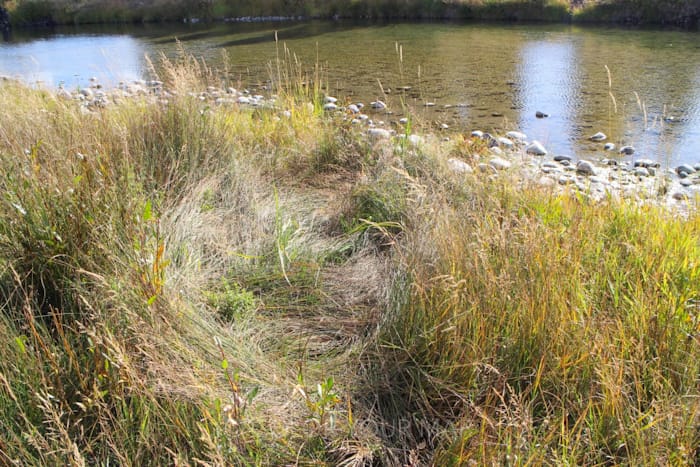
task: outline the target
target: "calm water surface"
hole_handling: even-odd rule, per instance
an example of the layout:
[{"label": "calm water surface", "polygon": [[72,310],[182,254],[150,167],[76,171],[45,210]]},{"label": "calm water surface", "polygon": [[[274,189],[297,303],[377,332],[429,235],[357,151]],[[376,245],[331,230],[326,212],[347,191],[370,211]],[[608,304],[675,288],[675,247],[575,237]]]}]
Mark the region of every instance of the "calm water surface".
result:
[{"label": "calm water surface", "polygon": [[[503,131],[517,129],[542,142],[554,153],[567,153],[581,157],[603,157],[602,143],[590,143],[586,137],[603,130],[615,144],[632,144],[638,149],[634,157],[649,157],[667,164],[700,161],[700,34],[696,32],[627,30],[553,25],[406,24],[371,25],[324,22],[305,23],[132,26],[68,29],[57,29],[48,33],[16,33],[10,42],[0,43],[0,73],[51,86],[63,83],[68,87],[85,86],[93,75],[108,86],[148,76],[146,56],[156,59],[161,52],[174,58],[179,46],[217,67],[227,57],[232,85],[253,87],[266,84],[274,73],[276,56],[284,56],[284,47],[308,70],[320,63],[330,93],[356,101],[387,100],[394,113],[384,119],[397,120],[409,111],[436,127],[445,122],[453,130]],[[537,110],[551,114],[547,119],[534,118]]]}]

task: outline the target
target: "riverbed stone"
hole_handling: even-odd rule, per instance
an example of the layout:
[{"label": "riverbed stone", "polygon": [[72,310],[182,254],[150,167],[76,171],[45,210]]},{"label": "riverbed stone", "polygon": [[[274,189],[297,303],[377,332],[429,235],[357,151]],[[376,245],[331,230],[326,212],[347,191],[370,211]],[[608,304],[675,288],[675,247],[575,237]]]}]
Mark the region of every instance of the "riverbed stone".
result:
[{"label": "riverbed stone", "polygon": [[375,141],[385,139],[387,139],[391,138],[391,133],[389,130],[382,128],[370,128],[368,131],[369,138]]},{"label": "riverbed stone", "polygon": [[326,111],[334,111],[338,110],[338,106],[334,103],[329,102],[325,104],[324,103],[323,110]]},{"label": "riverbed stone", "polygon": [[420,145],[424,142],[424,138],[419,135],[413,134],[412,134],[408,136],[408,140],[411,145],[415,147],[419,146]]},{"label": "riverbed stone", "polygon": [[644,167],[636,167],[633,172],[635,176],[642,177],[646,177],[650,176],[650,173],[648,169]]},{"label": "riverbed stone", "polygon": [[576,166],[576,172],[583,175],[596,175],[597,171],[593,163],[589,161],[585,160],[580,160]]},{"label": "riverbed stone", "polygon": [[532,154],[538,156],[544,156],[548,154],[548,153],[544,146],[538,141],[536,140],[526,147],[526,151],[528,154]]},{"label": "riverbed stone", "polygon": [[660,163],[657,162],[650,159],[638,159],[634,161],[634,167],[638,167],[649,168],[651,167],[656,168],[660,167]]},{"label": "riverbed stone", "polygon": [[635,153],[635,148],[632,146],[628,145],[620,148],[619,152],[622,154],[627,155],[631,155]]},{"label": "riverbed stone", "polygon": [[560,185],[567,185],[572,183],[576,180],[570,175],[565,175],[567,174],[560,176],[557,181]]},{"label": "riverbed stone", "polygon": [[573,159],[572,156],[568,155],[558,155],[554,156],[553,160],[557,162],[570,161]]},{"label": "riverbed stone", "polygon": [[598,132],[588,138],[592,141],[599,142],[601,142],[607,139],[607,136],[602,132]]},{"label": "riverbed stone", "polygon": [[480,130],[475,130],[471,132],[471,137],[476,138],[483,138],[484,134],[484,132]]},{"label": "riverbed stone", "polygon": [[513,141],[507,138],[503,137],[498,137],[497,140],[500,146],[504,147],[508,149],[512,148],[514,145]]},{"label": "riverbed stone", "polygon": [[355,104],[350,104],[347,106],[347,110],[353,114],[357,114],[360,112],[360,108]]},{"label": "riverbed stone", "polygon": [[455,158],[451,158],[447,160],[448,165],[454,172],[459,173],[464,173],[469,174],[473,173],[473,169],[470,165],[463,161]]},{"label": "riverbed stone", "polygon": [[502,158],[498,157],[493,157],[495,158],[490,159],[489,164],[492,167],[497,170],[505,170],[511,167],[512,163]]},{"label": "riverbed stone", "polygon": [[677,191],[673,193],[672,198],[679,201],[686,200],[689,198],[687,194],[687,193]]},{"label": "riverbed stone", "polygon": [[527,135],[521,132],[515,131],[510,131],[506,133],[506,137],[510,138],[514,140],[523,142],[527,139]]},{"label": "riverbed stone", "polygon": [[614,143],[609,143],[611,142],[604,144],[604,150],[609,151],[613,151],[615,148],[616,147]]},{"label": "riverbed stone", "polygon": [[535,114],[536,118],[545,118],[549,117],[549,114],[546,113],[538,110]]},{"label": "riverbed stone", "polygon": [[689,175],[695,173],[696,171],[691,165],[687,164],[684,164],[677,166],[675,170],[678,175],[682,173],[686,173],[686,175]]},{"label": "riverbed stone", "polygon": [[387,107],[386,103],[380,100],[378,100],[370,103],[370,105],[373,109],[378,110],[385,110]]}]

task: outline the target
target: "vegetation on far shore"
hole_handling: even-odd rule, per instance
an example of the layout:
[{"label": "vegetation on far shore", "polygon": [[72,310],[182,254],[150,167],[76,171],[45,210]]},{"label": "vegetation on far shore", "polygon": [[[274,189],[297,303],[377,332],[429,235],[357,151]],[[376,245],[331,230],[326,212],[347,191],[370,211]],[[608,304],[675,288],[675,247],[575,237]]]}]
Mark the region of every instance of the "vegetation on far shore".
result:
[{"label": "vegetation on far shore", "polygon": [[695,465],[700,463],[700,218],[694,207],[683,217],[658,206],[611,199],[596,203],[577,195],[449,170],[448,157],[472,161],[485,145],[467,136],[413,146],[407,138],[373,142],[347,121],[323,114],[319,75],[309,81],[294,64],[276,63],[277,108],[246,108],[198,99],[197,90],[231,86],[192,58],[166,64],[161,78],[173,95],[168,100],[135,98],[86,113],[77,102],[10,82],[0,85],[0,134],[0,463],[10,465]]},{"label": "vegetation on far shore", "polygon": [[184,21],[194,18],[202,20],[220,20],[225,18],[277,16],[315,18],[396,19],[424,19],[582,22],[641,24],[651,24],[697,28],[700,17],[700,4],[694,0],[482,0],[304,0],[160,0],[152,2],[140,2],[133,0],[85,0],[77,2],[64,0],[4,0],[5,7],[10,11],[13,24],[22,26],[69,24]]}]

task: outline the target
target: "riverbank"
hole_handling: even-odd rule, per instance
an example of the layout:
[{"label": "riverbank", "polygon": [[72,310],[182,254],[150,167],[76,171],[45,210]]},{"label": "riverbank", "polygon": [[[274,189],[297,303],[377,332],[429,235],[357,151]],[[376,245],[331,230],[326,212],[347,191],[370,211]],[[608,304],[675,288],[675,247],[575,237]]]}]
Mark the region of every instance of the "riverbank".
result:
[{"label": "riverbank", "polygon": [[590,23],[608,23],[632,25],[656,25],[691,28],[697,28],[700,15],[700,6],[692,0],[645,0],[641,2],[630,0],[575,2],[559,0],[546,0],[535,2],[492,0],[484,2],[467,0],[454,2],[414,0],[404,2],[369,0],[348,2],[338,1],[325,2],[313,1],[290,2],[278,0],[235,2],[220,0],[197,2],[187,0],[177,1],[160,0],[146,5],[125,0],[97,1],[78,3],[37,0],[12,0],[4,2],[15,27],[26,27],[69,24],[199,21],[216,21],[267,18],[346,18],[370,20],[450,20],[535,21]]},{"label": "riverbank", "polygon": [[[647,181],[694,179],[695,175],[647,174],[555,158],[521,135],[465,134],[449,138],[421,131],[420,122],[406,121],[392,127],[382,103],[350,104],[290,79],[266,97],[231,87],[196,60],[183,57],[156,79],[104,91],[97,82],[81,90],[41,91],[7,80],[0,85],[0,124],[0,180],[5,194],[0,207],[0,414],[3,463],[56,464],[372,465],[565,464],[691,464],[698,461],[700,345],[700,257],[697,195],[672,198]],[[594,197],[595,176],[634,180],[638,189]],[[279,63],[281,76],[298,76]]]}]

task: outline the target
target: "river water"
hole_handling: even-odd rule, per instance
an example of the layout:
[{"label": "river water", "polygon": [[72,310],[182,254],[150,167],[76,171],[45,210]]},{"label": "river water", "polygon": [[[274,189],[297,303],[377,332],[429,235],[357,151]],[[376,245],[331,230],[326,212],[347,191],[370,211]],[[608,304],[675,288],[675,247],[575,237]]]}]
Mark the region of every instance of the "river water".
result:
[{"label": "river water", "polygon": [[[122,26],[65,28],[39,32],[16,32],[9,42],[0,42],[0,73],[45,86],[65,85],[68,89],[87,85],[93,75],[107,86],[149,76],[146,55],[156,62],[160,53],[175,58],[180,47],[217,68],[226,60],[230,85],[257,88],[278,77],[277,61],[295,62],[311,74],[317,65],[330,94],[356,102],[386,100],[393,113],[385,118],[394,121],[409,113],[436,129],[446,123],[450,131],[482,130],[500,132],[517,129],[542,142],[552,153],[604,158],[603,144],[590,142],[587,137],[601,130],[611,143],[633,145],[637,151],[633,157],[649,157],[665,164],[700,161],[700,32],[617,29],[563,25],[534,25],[413,23],[365,24],[338,22],[299,22],[295,23],[221,23],[213,25]],[[549,114],[548,118],[535,118],[537,110]]]}]

